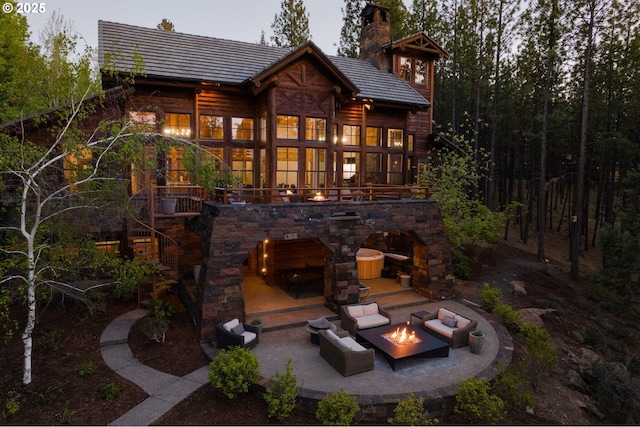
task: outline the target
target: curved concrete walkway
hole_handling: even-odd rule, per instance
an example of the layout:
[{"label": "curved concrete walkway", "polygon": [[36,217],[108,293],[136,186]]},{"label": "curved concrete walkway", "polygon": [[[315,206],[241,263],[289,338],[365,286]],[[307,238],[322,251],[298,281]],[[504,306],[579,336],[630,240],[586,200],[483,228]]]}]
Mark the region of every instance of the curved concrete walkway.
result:
[{"label": "curved concrete walkway", "polygon": [[203,385],[209,382],[208,375],[209,367],[205,366],[183,377],[173,376],[144,365],[133,356],[128,344],[129,330],[135,322],[146,315],[146,309],[136,309],[117,318],[107,326],[100,339],[100,343],[102,356],[108,366],[121,376],[137,385],[149,394],[148,398],[108,425],[148,426],[172,408],[176,404],[188,396]]},{"label": "curved concrete walkway", "polygon": [[[277,372],[284,372],[288,360],[292,359],[300,390],[300,397],[309,401],[319,401],[330,392],[341,388],[355,397],[360,405],[373,405],[405,399],[410,392],[430,400],[438,400],[455,395],[460,380],[472,377],[491,379],[498,373],[496,361],[505,367],[511,362],[513,347],[511,336],[501,324],[490,321],[485,313],[473,306],[450,300],[416,306],[390,309],[393,323],[407,322],[411,313],[420,310],[435,311],[439,307],[445,307],[464,316],[478,319],[478,328],[485,333],[485,344],[480,354],[471,354],[468,346],[450,350],[449,357],[402,362],[397,371],[393,371],[382,356],[376,355],[375,369],[345,378],[319,355],[319,348],[309,342],[309,333],[301,326],[262,332],[259,345],[252,350],[260,362],[260,383],[264,385]],[[117,318],[103,332],[100,341],[102,355],[108,366],[121,376],[142,388],[150,396],[141,403],[114,421],[109,425],[150,425],[182,400],[208,382],[209,366],[205,366],[183,377],[170,375],[141,364],[133,355],[128,345],[128,336],[131,326],[146,314],[145,309],[136,309]],[[336,325],[340,326],[340,320],[335,320]]]}]

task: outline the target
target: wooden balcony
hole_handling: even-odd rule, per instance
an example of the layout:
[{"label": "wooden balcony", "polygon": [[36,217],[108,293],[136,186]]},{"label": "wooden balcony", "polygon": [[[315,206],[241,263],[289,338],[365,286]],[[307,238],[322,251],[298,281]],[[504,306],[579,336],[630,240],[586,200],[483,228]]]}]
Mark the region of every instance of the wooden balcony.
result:
[{"label": "wooden balcony", "polygon": [[262,188],[258,189],[246,188],[216,188],[216,200],[225,204],[243,204],[304,203],[333,202],[346,203],[382,200],[423,199],[427,199],[429,195],[429,187],[421,186],[402,186],[376,185],[372,184],[364,187],[312,188],[291,189],[285,188]]},{"label": "wooden balcony", "polygon": [[310,203],[333,202],[343,203],[366,202],[380,200],[426,199],[430,196],[428,187],[415,185],[410,186],[369,185],[362,187],[315,188],[288,189],[284,188],[216,188],[215,196],[208,194],[203,187],[195,186],[156,186],[151,188],[143,194],[138,194],[138,200],[143,197],[152,209],[154,218],[185,216],[196,216],[201,213],[203,201],[210,200],[226,204],[263,204],[286,203]]}]

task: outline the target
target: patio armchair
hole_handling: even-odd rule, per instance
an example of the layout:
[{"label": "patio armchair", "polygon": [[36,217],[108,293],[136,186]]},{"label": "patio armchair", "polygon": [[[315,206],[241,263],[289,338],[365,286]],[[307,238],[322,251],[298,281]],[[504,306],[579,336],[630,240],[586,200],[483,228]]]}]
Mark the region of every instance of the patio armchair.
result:
[{"label": "patio armchair", "polygon": [[343,330],[335,332],[329,329],[327,330],[319,330],[318,334],[320,349],[320,355],[344,376],[348,376],[362,372],[373,370],[375,362],[375,350],[365,348],[350,337],[348,332]]},{"label": "patio armchair", "polygon": [[246,323],[240,322],[236,317],[216,324],[216,328],[217,348],[224,349],[234,346],[238,346],[246,348],[253,348],[259,343],[259,327]]}]

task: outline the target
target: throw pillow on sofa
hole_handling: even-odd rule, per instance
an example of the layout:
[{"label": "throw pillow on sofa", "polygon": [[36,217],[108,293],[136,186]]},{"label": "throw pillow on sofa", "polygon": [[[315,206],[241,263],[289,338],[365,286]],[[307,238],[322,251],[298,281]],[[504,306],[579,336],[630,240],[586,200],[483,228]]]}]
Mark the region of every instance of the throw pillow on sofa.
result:
[{"label": "throw pillow on sofa", "polygon": [[441,321],[444,325],[449,327],[451,328],[455,328],[458,322],[458,320],[453,317],[445,316]]},{"label": "throw pillow on sofa", "polygon": [[377,303],[369,303],[371,304],[364,305],[363,308],[363,315],[365,316],[369,315],[378,314],[378,307]]},{"label": "throw pillow on sofa", "polygon": [[357,306],[350,306],[346,307],[348,313],[351,317],[355,318],[362,317],[364,312],[364,308],[360,305],[355,305]]}]

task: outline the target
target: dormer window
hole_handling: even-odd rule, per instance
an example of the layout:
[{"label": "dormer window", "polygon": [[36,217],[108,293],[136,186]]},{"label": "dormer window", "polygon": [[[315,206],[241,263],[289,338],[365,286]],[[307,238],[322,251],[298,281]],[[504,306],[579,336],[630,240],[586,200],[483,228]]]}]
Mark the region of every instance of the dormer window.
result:
[{"label": "dormer window", "polygon": [[426,85],[426,63],[424,60],[407,57],[399,57],[399,76],[407,82],[419,85]]}]

